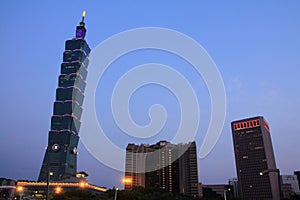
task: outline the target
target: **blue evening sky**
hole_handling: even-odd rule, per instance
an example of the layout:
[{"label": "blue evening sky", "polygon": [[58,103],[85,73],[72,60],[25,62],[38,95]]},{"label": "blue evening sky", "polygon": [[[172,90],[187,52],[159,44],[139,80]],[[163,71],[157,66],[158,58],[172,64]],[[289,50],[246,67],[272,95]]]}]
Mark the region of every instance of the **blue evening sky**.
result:
[{"label": "blue evening sky", "polygon": [[[3,0],[0,3],[1,10],[0,15],[1,22],[0,43],[1,66],[2,76],[0,80],[2,87],[0,103],[0,119],[1,123],[0,140],[0,177],[36,180],[40,169],[45,150],[53,107],[65,40],[74,37],[74,31],[80,20],[82,11],[87,10],[86,25],[88,31],[86,39],[92,49],[110,36],[129,29],[145,27],[162,27],[176,30],[190,36],[204,47],[216,63],[224,81],[227,98],[227,112],[225,125],[220,138],[214,149],[206,158],[198,160],[200,181],[205,184],[225,183],[231,178],[236,177],[234,156],[230,125],[233,120],[260,115],[265,117],[270,126],[277,166],[284,175],[300,169],[299,153],[300,129],[300,86],[299,82],[300,66],[300,1],[295,1],[171,1],[167,0],[161,1],[85,1],[81,0],[55,1],[25,1]],[[186,77],[197,92],[201,114],[200,129],[196,139],[199,147],[206,131],[210,116],[210,98],[204,82],[200,76],[196,74],[192,67],[179,57],[166,52],[155,50],[142,50],[125,55],[113,63],[99,84],[96,97],[97,111],[100,122],[112,142],[124,149],[128,142],[143,143],[154,143],[161,139],[170,139],[176,131],[180,117],[180,110],[175,96],[164,88],[156,85],[146,86],[134,93],[130,106],[132,117],[138,124],[145,125],[149,122],[147,111],[152,104],[159,103],[165,106],[169,117],[163,131],[149,140],[134,139],[126,136],[116,127],[111,114],[109,96],[116,81],[132,67],[145,63],[156,62],[172,66]],[[114,186],[121,187],[122,172],[116,171],[100,163],[90,155],[83,145],[79,142],[78,170],[87,172],[92,183],[110,187]]]}]

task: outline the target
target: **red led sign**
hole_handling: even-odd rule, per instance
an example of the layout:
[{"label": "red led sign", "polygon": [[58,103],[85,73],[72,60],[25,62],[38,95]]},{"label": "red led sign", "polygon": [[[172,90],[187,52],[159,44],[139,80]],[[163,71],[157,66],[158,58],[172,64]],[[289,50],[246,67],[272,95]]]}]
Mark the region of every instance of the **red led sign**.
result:
[{"label": "red led sign", "polygon": [[249,120],[247,121],[234,123],[233,126],[234,130],[240,130],[245,129],[252,128],[260,126],[260,120],[258,119],[254,119],[256,120]]},{"label": "red led sign", "polygon": [[270,131],[270,129],[268,124],[264,119],[264,125],[267,130]]}]

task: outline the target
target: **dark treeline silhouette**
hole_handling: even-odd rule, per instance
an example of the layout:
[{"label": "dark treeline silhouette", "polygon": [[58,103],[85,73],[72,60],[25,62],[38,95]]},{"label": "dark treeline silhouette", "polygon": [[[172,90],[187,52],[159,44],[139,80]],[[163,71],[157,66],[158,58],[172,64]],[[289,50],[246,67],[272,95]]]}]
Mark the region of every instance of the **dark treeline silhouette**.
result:
[{"label": "dark treeline silhouette", "polygon": [[[193,198],[188,196],[182,195],[177,195],[170,193],[158,188],[148,188],[136,187],[131,190],[117,190],[117,200],[222,200],[223,198],[219,196],[214,192],[204,190],[204,198]],[[106,192],[100,195],[96,195],[84,190],[78,190],[70,191],[54,196],[50,199],[55,200],[114,200],[115,194],[115,189],[111,189]],[[229,197],[228,200],[232,200],[234,199]]]}]

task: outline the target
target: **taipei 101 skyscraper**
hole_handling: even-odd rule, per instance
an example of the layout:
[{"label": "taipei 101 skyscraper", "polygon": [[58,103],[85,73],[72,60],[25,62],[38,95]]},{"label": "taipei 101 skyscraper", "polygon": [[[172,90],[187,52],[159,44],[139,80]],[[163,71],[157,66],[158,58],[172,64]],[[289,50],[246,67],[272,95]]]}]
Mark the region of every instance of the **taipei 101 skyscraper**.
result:
[{"label": "taipei 101 skyscraper", "polygon": [[45,155],[39,176],[38,181],[46,181],[49,174],[51,172],[50,181],[59,181],[69,177],[71,177],[77,173],[77,147],[79,139],[79,131],[81,123],[82,106],[84,98],[85,82],[87,74],[87,68],[89,60],[88,56],[91,50],[85,40],[86,30],[84,21],[85,15],[83,11],[82,20],[76,28],[76,36],[72,39],[65,42],[65,50],[63,54],[63,61],[61,65],[61,72],[58,79],[58,87],[56,90],[56,98],[54,103],[53,114],[51,118],[51,129],[49,132],[48,141],[48,145],[46,149]]}]

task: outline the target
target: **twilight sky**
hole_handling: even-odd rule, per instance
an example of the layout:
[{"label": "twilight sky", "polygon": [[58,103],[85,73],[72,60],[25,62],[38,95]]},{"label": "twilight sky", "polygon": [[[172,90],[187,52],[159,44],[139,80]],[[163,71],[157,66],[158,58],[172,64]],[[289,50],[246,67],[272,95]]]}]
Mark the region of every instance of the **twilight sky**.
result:
[{"label": "twilight sky", "polygon": [[[78,0],[58,1],[24,1],[2,0],[0,4],[1,10],[0,14],[1,22],[0,42],[2,47],[0,51],[2,76],[0,80],[2,91],[0,102],[0,119],[1,123],[0,142],[0,177],[36,180],[40,169],[45,150],[53,107],[65,40],[74,37],[75,29],[81,19],[81,11],[87,10],[86,26],[88,31],[86,39],[92,49],[110,36],[129,29],[145,27],[160,27],[172,29],[184,33],[195,40],[204,47],[216,64],[224,81],[227,98],[227,111],[225,125],[217,144],[208,156],[198,161],[200,181],[206,184],[219,183],[226,183],[228,179],[236,176],[230,124],[233,120],[260,115],[265,117],[270,126],[277,166],[283,174],[291,174],[295,170],[300,170],[299,148],[300,134],[300,85],[297,81],[300,73],[300,1],[230,1],[225,2],[215,1],[155,1],[82,1]],[[176,97],[165,88],[155,85],[145,86],[134,93],[130,102],[130,110],[133,118],[137,124],[144,125],[149,123],[147,111],[151,105],[159,103],[165,106],[168,116],[164,129],[155,137],[144,140],[126,136],[115,126],[110,109],[110,95],[117,80],[131,68],[141,64],[157,62],[169,65],[185,76],[195,90],[199,101],[200,113],[200,126],[196,140],[199,148],[210,120],[210,97],[202,77],[196,74],[192,67],[179,57],[166,52],[155,50],[142,50],[130,53],[115,61],[104,75],[98,86],[96,97],[96,103],[98,118],[109,139],[120,147],[125,148],[127,143],[154,143],[162,139],[171,139],[179,125],[180,113]],[[88,178],[92,183],[108,187],[121,187],[122,172],[115,171],[98,162],[86,149],[83,144],[79,142],[78,171],[82,170],[90,174]],[[103,150],[109,155],[111,151]]]}]

